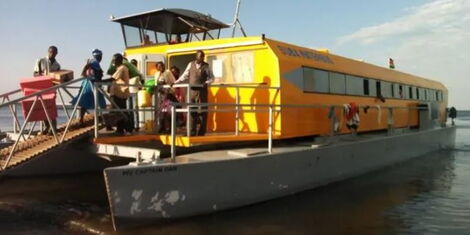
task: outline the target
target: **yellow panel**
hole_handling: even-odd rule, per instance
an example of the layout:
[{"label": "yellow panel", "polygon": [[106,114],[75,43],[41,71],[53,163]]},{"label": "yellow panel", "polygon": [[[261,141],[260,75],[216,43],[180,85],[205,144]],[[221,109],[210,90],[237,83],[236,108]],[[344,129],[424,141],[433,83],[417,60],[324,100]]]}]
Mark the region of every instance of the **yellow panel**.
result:
[{"label": "yellow panel", "polygon": [[[176,55],[194,53],[196,49],[203,47],[207,56],[215,56],[228,54],[233,52],[254,51],[254,82],[260,86],[282,87],[281,91],[249,88],[239,88],[240,103],[245,104],[309,104],[338,105],[352,102],[373,107],[377,105],[386,106],[398,106],[405,107],[414,106],[419,102],[411,100],[387,99],[384,104],[373,97],[366,97],[311,93],[305,93],[282,77],[286,73],[306,66],[392,82],[443,90],[444,101],[440,103],[440,108],[439,112],[441,120],[445,120],[445,108],[447,104],[447,90],[441,83],[416,76],[335,55],[325,51],[317,51],[267,39],[264,44],[248,45],[250,41],[262,40],[260,36],[247,38],[232,38],[159,46],[151,46],[126,50],[126,54],[163,54],[169,57]],[[274,114],[274,133],[281,138],[328,134],[330,126],[327,108],[319,109],[282,108],[282,112]],[[239,131],[243,133],[249,133],[266,134],[268,126],[268,114],[265,108],[251,108],[247,107],[240,111]],[[369,131],[387,128],[387,110],[381,110],[379,119],[379,112],[371,107],[366,114],[362,109],[360,113],[361,123],[358,131]],[[208,131],[221,132],[235,132],[235,113],[225,113],[209,112]],[[220,88],[214,87],[210,89],[209,102],[214,103],[235,103],[237,90],[233,88]],[[395,112],[395,127],[415,126],[419,123],[417,111],[400,110]],[[196,137],[178,137],[177,145],[188,146],[195,141],[216,141],[215,139]],[[341,133],[347,133],[344,118],[342,118]],[[234,78],[227,77],[226,82],[234,84]],[[169,143],[168,137],[159,137],[164,143]],[[336,109],[336,115],[342,116],[341,109]],[[231,107],[215,107],[215,109],[228,109]],[[249,111],[262,111],[266,112],[251,112]]]},{"label": "yellow panel", "polygon": [[154,76],[157,70],[156,66],[157,62],[147,62],[147,64],[146,69],[147,67],[146,75],[149,76]]}]

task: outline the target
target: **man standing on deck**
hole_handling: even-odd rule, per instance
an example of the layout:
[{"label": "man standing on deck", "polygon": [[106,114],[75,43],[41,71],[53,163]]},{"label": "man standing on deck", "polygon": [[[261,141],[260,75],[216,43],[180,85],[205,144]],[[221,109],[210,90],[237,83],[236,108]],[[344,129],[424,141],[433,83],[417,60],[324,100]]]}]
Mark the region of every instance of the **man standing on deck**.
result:
[{"label": "man standing on deck", "polygon": [[[130,94],[129,91],[129,69],[123,63],[123,57],[120,53],[113,55],[113,65],[115,66],[116,70],[112,76],[112,83],[110,91],[111,98],[116,105],[115,109],[119,109],[123,110],[127,109],[127,100]],[[126,129],[130,134],[133,129],[131,121],[131,116],[129,112],[123,111],[126,117],[119,120],[117,124],[117,129],[116,134],[123,135]]]},{"label": "man standing on deck", "polygon": [[[55,58],[58,53],[58,50],[56,46],[50,46],[48,50],[48,56],[44,58],[38,59],[35,65],[34,70],[33,76],[37,77],[38,76],[45,76],[49,74],[50,72],[54,72],[59,70],[61,69],[60,65],[56,60]],[[51,128],[48,121],[47,120],[43,122],[45,127],[45,128],[42,132],[42,134],[51,134],[52,132]],[[56,119],[53,119],[52,121],[51,119],[52,127],[55,131],[57,123]]]},{"label": "man standing on deck", "polygon": [[[196,53],[196,59],[188,64],[184,72],[181,76],[175,83],[176,84],[184,82],[189,80],[189,84],[196,87],[191,87],[190,92],[190,103],[200,104],[207,103],[208,99],[208,90],[207,85],[211,84],[214,80],[214,75],[208,64],[204,61],[205,55],[203,51],[199,50]],[[191,135],[196,135],[201,136],[205,135],[207,126],[207,107],[199,107],[199,112],[195,112],[195,108],[192,108],[191,113]],[[198,129],[197,127],[198,121],[200,125]]]}]

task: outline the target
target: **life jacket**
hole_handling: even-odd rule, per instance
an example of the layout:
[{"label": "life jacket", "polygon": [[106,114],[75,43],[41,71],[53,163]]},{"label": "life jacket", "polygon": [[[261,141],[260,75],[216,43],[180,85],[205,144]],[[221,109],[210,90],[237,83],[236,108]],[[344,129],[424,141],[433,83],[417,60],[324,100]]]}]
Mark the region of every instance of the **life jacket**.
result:
[{"label": "life jacket", "polygon": [[358,111],[358,107],[357,107],[356,103],[352,102],[350,103],[349,104],[349,108],[347,114],[346,112],[346,117],[348,121],[352,119]]}]

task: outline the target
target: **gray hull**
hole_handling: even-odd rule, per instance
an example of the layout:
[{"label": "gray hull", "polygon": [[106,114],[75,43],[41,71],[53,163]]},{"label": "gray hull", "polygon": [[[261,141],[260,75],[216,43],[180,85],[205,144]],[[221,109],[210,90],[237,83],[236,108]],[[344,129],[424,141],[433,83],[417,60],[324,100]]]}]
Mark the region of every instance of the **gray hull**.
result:
[{"label": "gray hull", "polygon": [[[344,141],[328,146],[313,148],[307,145],[275,148],[273,154],[262,154],[246,157],[228,156],[227,151],[218,151],[187,155],[178,157],[186,161],[143,166],[127,166],[108,168],[104,172],[112,216],[115,228],[158,221],[162,219],[187,217],[247,205],[272,199],[299,192],[366,173],[440,149],[453,147],[455,140],[455,128],[451,127],[397,135],[369,138],[353,141]],[[219,158],[213,156],[218,155],[224,155]]]}]

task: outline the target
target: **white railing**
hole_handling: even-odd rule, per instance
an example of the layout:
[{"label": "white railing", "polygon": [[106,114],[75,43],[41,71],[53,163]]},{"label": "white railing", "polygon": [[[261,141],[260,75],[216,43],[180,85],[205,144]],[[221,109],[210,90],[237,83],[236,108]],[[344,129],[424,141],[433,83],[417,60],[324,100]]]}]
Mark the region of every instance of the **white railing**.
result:
[{"label": "white railing", "polygon": [[[262,84],[246,85],[228,85],[222,84],[210,85],[207,87],[231,88],[236,90],[235,103],[190,103],[190,91],[191,87],[203,87],[186,84],[180,84],[172,86],[176,88],[187,88],[186,99],[186,103],[171,103],[171,159],[175,161],[176,153],[176,139],[177,135],[176,130],[178,113],[187,113],[186,126],[186,136],[191,136],[191,126],[190,115],[194,112],[209,112],[214,113],[227,112],[231,112],[235,113],[235,126],[234,135],[239,135],[239,128],[238,124],[240,119],[240,111],[247,113],[252,112],[268,112],[267,140],[268,138],[267,149],[268,153],[272,153],[274,125],[275,114],[280,112],[284,109],[300,108],[305,109],[328,109],[332,110],[333,116],[329,117],[331,126],[329,135],[334,136],[336,132],[334,125],[337,120],[336,113],[337,109],[344,110],[344,105],[314,104],[272,104],[276,101],[273,99],[271,104],[240,104],[240,89],[272,89],[276,90],[275,95],[269,97],[277,97],[279,91],[279,87],[270,87]],[[430,110],[430,105],[426,108],[413,106],[414,107],[392,106],[385,105],[381,106],[376,105],[374,106],[357,106],[358,110],[368,107],[368,109],[377,109],[380,113],[383,109],[388,111],[387,119],[388,133],[392,134],[395,122],[394,110]],[[155,95],[155,108],[145,109],[134,108],[132,109],[122,109],[114,108],[105,111],[118,111],[122,112],[127,111],[150,111],[155,112],[155,121],[159,127],[159,118],[158,95]],[[154,94],[157,94],[158,89],[163,88],[171,88],[167,85],[154,87]],[[106,95],[102,89],[97,87],[104,84],[95,83],[96,90]],[[410,128],[411,112],[408,112],[408,120],[407,127]],[[96,109],[94,115],[98,115],[104,110]],[[98,128],[95,128],[95,138],[99,137]],[[227,107],[223,109],[214,109],[209,107]],[[185,108],[177,108],[177,106],[182,106]]]},{"label": "white railing", "polygon": [[[22,138],[25,141],[30,138],[36,127],[37,121],[31,123],[28,132],[26,129],[34,109],[39,102],[40,106],[44,112],[47,120],[45,120],[49,125],[56,143],[59,144],[63,142],[69,130],[71,124],[75,116],[76,112],[85,89],[80,90],[76,104],[74,105],[72,113],[69,114],[67,106],[62,95],[61,90],[73,98],[73,96],[68,89],[77,89],[78,87],[73,85],[88,79],[89,78],[79,78],[74,80],[50,87],[29,95],[13,99],[10,97],[19,95],[21,91],[20,89],[0,95],[2,99],[2,103],[0,104],[0,108],[9,107],[12,117],[14,121],[13,126],[14,133],[17,134],[16,138],[3,166],[0,163],[0,170],[4,170],[8,165],[16,150]],[[61,105],[66,116],[66,126],[61,136],[60,137],[53,125],[53,121],[45,104],[43,98],[43,94],[56,91],[59,95]],[[34,98],[33,102],[30,109],[23,118],[23,124],[20,125],[20,117],[15,108],[24,100]],[[21,127],[17,133],[17,126]]]}]

